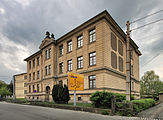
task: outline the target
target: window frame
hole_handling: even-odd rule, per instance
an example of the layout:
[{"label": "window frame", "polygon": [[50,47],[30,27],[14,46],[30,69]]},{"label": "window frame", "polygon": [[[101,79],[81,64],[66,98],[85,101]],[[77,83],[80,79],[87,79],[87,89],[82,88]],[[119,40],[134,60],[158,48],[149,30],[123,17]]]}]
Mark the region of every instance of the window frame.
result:
[{"label": "window frame", "polygon": [[[96,51],[89,53],[89,66],[93,66],[96,65],[96,55]],[[93,55],[94,53],[95,55]]]},{"label": "window frame", "polygon": [[81,35],[77,37],[77,48],[79,48],[83,47],[83,35]]},{"label": "window frame", "polygon": [[48,75],[51,75],[51,65],[48,65]]},{"label": "window frame", "polygon": [[[90,75],[89,77],[88,75],[89,83],[89,89],[95,89],[96,87],[96,75]],[[92,78],[91,79],[91,77],[92,77]]]},{"label": "window frame", "polygon": [[59,46],[59,56],[63,56],[63,44]]},{"label": "window frame", "polygon": [[40,79],[40,71],[38,69],[37,74],[37,79]]},{"label": "window frame", "polygon": [[78,58],[77,56],[77,67],[78,69],[82,69],[83,67],[83,56],[79,56]]},{"label": "window frame", "polygon": [[96,41],[96,28],[91,28],[93,29],[89,30],[89,43],[92,43]]},{"label": "window frame", "polygon": [[60,74],[63,73],[63,62],[59,63],[59,72]]},{"label": "window frame", "polygon": [[33,80],[35,80],[35,72],[33,72]]},{"label": "window frame", "polygon": [[67,53],[71,52],[72,50],[72,40],[69,40],[67,43]]},{"label": "window frame", "polygon": [[35,68],[35,59],[33,59],[33,68]]},{"label": "window frame", "polygon": [[41,65],[40,64],[40,57],[37,57],[37,66]]},{"label": "window frame", "polygon": [[70,60],[68,60],[67,63],[67,71],[72,71],[72,59]]},{"label": "window frame", "polygon": [[48,68],[49,67],[45,66],[45,74],[47,77],[48,73]]}]

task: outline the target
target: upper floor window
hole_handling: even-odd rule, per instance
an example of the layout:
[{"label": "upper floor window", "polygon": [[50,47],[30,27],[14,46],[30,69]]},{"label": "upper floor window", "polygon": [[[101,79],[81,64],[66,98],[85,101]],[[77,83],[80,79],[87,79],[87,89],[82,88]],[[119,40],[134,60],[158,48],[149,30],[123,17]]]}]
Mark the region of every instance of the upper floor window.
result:
[{"label": "upper floor window", "polygon": [[33,72],[33,80],[35,80],[35,72]]},{"label": "upper floor window", "polygon": [[83,56],[81,56],[77,58],[77,67],[78,69],[83,68]]},{"label": "upper floor window", "polygon": [[24,90],[24,94],[27,94],[27,90]]},{"label": "upper floor window", "polygon": [[89,54],[89,64],[90,66],[95,65],[96,65],[96,52],[93,52]]},{"label": "upper floor window", "polygon": [[31,61],[29,61],[29,69],[31,69]]},{"label": "upper floor window", "polygon": [[37,84],[37,92],[39,92],[39,84]]},{"label": "upper floor window", "polygon": [[31,93],[31,86],[29,84],[29,93]]},{"label": "upper floor window", "polygon": [[60,45],[59,48],[59,56],[62,56],[63,54],[63,45]]},{"label": "upper floor window", "polygon": [[79,36],[77,38],[77,47],[79,48],[83,46],[83,35]]},{"label": "upper floor window", "polygon": [[69,42],[68,40],[67,47],[67,51],[70,52],[72,51],[72,40],[70,40]]},{"label": "upper floor window", "polygon": [[117,69],[117,56],[112,50],[111,55],[111,64],[112,68]]},{"label": "upper floor window", "polygon": [[41,78],[40,77],[40,71],[37,71],[37,79]]},{"label": "upper floor window", "polygon": [[46,65],[45,68],[45,75],[48,75],[48,69]]},{"label": "upper floor window", "polygon": [[27,79],[27,75],[25,75],[24,78],[25,81]]},{"label": "upper floor window", "polygon": [[89,31],[89,41],[90,43],[96,41],[96,29],[95,28]]},{"label": "upper floor window", "polygon": [[33,85],[33,92],[35,92],[35,85]]},{"label": "upper floor window", "polygon": [[35,59],[33,59],[33,69],[35,66]]},{"label": "upper floor window", "polygon": [[135,75],[133,73],[133,65],[131,65],[131,75]]},{"label": "upper floor window", "polygon": [[29,74],[29,81],[31,81],[31,74]]},{"label": "upper floor window", "polygon": [[40,64],[40,57],[37,57],[37,66],[41,65]]},{"label": "upper floor window", "polygon": [[27,83],[25,81],[24,86],[25,87],[27,87]]},{"label": "upper floor window", "polygon": [[119,56],[119,69],[122,73],[123,71],[123,61],[122,57]]},{"label": "upper floor window", "polygon": [[67,63],[68,67],[68,71],[72,71],[72,59],[70,61],[69,59]]},{"label": "upper floor window", "polygon": [[123,56],[123,44],[119,39],[118,41],[118,51],[121,56]]},{"label": "upper floor window", "polygon": [[117,39],[115,35],[111,32],[111,46],[113,50],[117,51]]},{"label": "upper floor window", "polygon": [[51,65],[49,65],[49,76],[51,73]]},{"label": "upper floor window", "polygon": [[59,73],[63,73],[63,62],[59,64]]},{"label": "upper floor window", "polygon": [[89,75],[89,88],[91,89],[92,88],[96,88],[96,76],[95,75],[91,75],[90,77]]},{"label": "upper floor window", "polygon": [[51,48],[49,48],[49,58],[51,58]]},{"label": "upper floor window", "polygon": [[48,56],[48,50],[46,50],[45,53],[45,59],[46,59],[50,58]]}]

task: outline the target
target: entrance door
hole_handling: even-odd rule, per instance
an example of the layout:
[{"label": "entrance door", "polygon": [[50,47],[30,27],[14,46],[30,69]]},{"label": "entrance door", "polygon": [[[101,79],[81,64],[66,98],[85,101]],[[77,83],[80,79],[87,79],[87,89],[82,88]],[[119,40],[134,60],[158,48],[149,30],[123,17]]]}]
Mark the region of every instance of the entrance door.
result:
[{"label": "entrance door", "polygon": [[48,101],[49,101],[50,89],[50,87],[48,86],[46,87],[46,91],[45,100]]}]

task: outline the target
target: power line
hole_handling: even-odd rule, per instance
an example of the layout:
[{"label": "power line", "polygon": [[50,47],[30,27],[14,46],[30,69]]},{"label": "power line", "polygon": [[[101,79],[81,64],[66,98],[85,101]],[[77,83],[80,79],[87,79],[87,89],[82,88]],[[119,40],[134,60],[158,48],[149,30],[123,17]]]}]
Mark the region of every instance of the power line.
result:
[{"label": "power line", "polygon": [[141,26],[136,28],[131,29],[131,31],[133,31],[137,29],[139,29],[148,25],[150,25],[158,22],[163,20],[163,18],[160,19],[155,21]]},{"label": "power line", "polygon": [[161,12],[163,12],[163,9],[158,11],[148,15],[141,18],[135,20],[130,23],[131,24],[141,20],[151,16],[157,14]]},{"label": "power line", "polygon": [[145,63],[144,62],[143,67],[147,64],[154,60],[155,59],[160,55],[163,53],[163,51],[162,51],[155,56]]},{"label": "power line", "polygon": [[144,39],[149,37],[158,35],[162,33],[163,33],[163,31],[158,33],[157,33],[147,36],[137,39],[136,40]]}]

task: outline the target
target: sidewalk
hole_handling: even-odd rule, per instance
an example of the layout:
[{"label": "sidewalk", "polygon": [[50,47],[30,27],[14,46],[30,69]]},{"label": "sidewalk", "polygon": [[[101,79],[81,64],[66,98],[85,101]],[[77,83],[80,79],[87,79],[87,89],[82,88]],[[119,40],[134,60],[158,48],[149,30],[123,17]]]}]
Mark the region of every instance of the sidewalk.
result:
[{"label": "sidewalk", "polygon": [[138,114],[138,117],[145,118],[150,118],[163,120],[163,116],[161,116],[163,113],[163,103],[161,103],[153,107],[143,111]]}]

